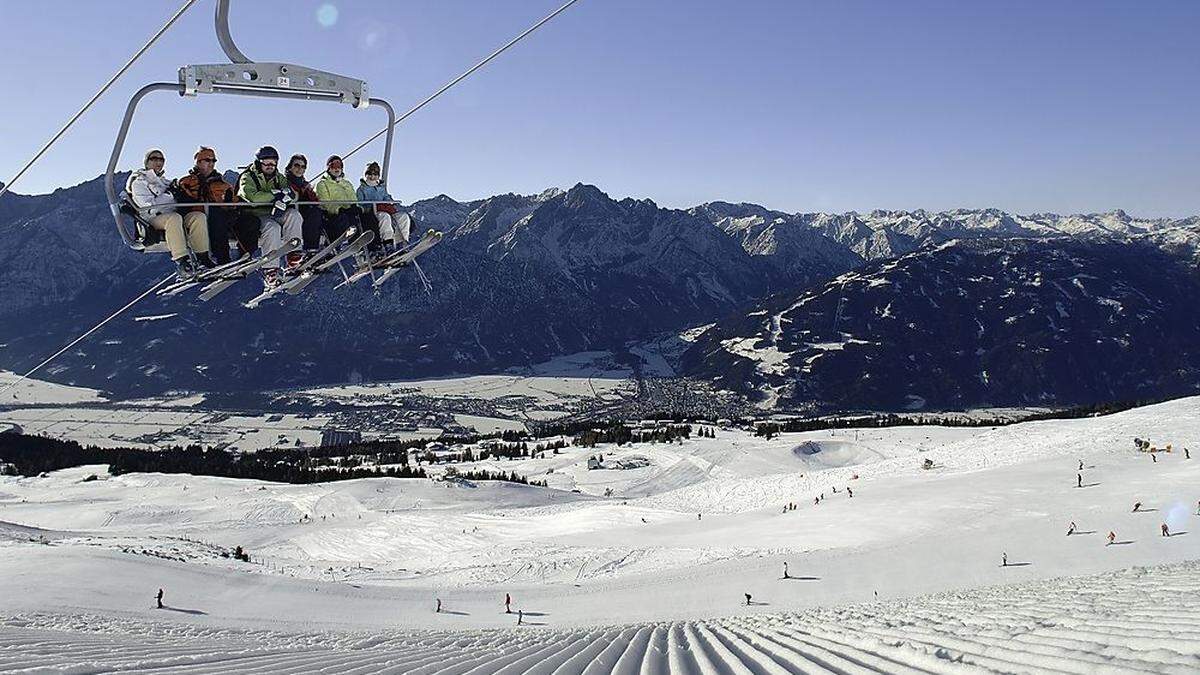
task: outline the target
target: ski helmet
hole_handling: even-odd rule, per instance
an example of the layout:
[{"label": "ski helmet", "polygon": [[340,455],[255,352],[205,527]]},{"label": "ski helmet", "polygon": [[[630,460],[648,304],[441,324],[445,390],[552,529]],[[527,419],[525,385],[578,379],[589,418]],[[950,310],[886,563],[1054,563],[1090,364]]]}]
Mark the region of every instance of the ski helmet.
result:
[{"label": "ski helmet", "polygon": [[259,149],[256,154],[256,160],[274,159],[278,162],[279,156],[277,151],[274,147],[267,145],[269,146],[264,146]]}]

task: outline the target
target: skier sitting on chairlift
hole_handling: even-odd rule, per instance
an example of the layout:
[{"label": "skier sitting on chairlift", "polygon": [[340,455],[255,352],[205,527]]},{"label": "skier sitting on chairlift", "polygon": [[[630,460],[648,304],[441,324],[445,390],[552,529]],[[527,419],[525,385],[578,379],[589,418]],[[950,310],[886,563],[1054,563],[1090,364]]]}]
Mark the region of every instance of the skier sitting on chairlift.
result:
[{"label": "skier sitting on chairlift", "polygon": [[[380,242],[377,220],[362,218],[363,210],[358,204],[325,204],[321,207],[325,212],[326,234],[334,240],[352,226],[358,226],[360,219],[364,230],[374,232],[375,236],[367,248],[374,250],[380,246]],[[344,162],[338,155],[332,155],[327,159],[325,175],[315,185],[316,194],[322,202],[356,202],[357,196],[354,187],[344,176]]]},{"label": "skier sitting on chairlift", "polygon": [[[399,213],[393,203],[380,203],[372,206],[363,204],[364,219],[375,218],[382,242],[382,248],[385,255],[392,252],[398,244],[404,247],[409,241],[410,220],[407,214]],[[361,202],[390,202],[394,199],[388,192],[386,185],[382,182],[380,165],[376,162],[371,162],[367,166],[356,192],[357,199]]]},{"label": "skier sitting on chairlift", "polygon": [[[321,246],[321,236],[324,225],[324,213],[318,205],[299,205],[298,209],[303,221],[302,229],[303,249],[305,257],[310,256],[319,250]],[[306,201],[317,202],[319,198],[312,185],[305,177],[308,162],[306,157],[302,154],[294,154],[287,165],[286,178],[298,201]],[[333,241],[337,236],[331,236],[328,241]]]},{"label": "skier sitting on chairlift", "polygon": [[[272,146],[264,146],[256,152],[255,162],[239,177],[238,196],[243,201],[261,205],[249,209],[239,217],[245,222],[251,218],[257,219],[259,228],[258,246],[264,256],[281,247],[285,241],[302,238],[303,219],[295,207],[290,205],[295,196],[287,180],[278,170],[279,153]],[[281,282],[278,266],[267,266],[263,268],[264,286],[269,289]],[[286,263],[290,268],[299,265],[302,258],[302,253],[295,252],[287,254]]]},{"label": "skier sitting on chairlift", "polygon": [[[214,149],[201,145],[194,156],[195,164],[188,174],[176,180],[173,185],[179,201],[198,203],[232,203],[235,199],[235,188],[224,180],[221,174],[215,170],[217,159]],[[182,215],[185,228],[198,228],[206,230],[213,259],[219,266],[231,262],[229,243],[232,226],[236,221],[233,209],[226,207],[210,208],[206,214],[204,206],[186,207]],[[242,247],[257,240],[257,228],[252,232],[235,231]]]},{"label": "skier sitting on chairlift", "polygon": [[127,184],[127,191],[131,200],[151,226],[164,233],[171,257],[176,264],[181,279],[190,278],[198,271],[192,262],[189,249],[195,253],[198,262],[205,267],[214,266],[209,254],[209,239],[206,227],[185,220],[175,209],[176,199],[171,190],[171,182],[164,176],[165,156],[161,149],[151,148],[144,154],[144,167],[132,173]]}]

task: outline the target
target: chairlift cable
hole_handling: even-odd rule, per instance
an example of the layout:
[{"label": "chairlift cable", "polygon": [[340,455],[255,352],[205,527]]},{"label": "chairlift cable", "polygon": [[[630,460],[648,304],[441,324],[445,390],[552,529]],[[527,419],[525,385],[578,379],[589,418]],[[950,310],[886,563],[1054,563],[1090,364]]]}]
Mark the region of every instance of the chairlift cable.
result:
[{"label": "chairlift cable", "polygon": [[[395,120],[389,128],[396,126],[466,78],[493,60],[507,50],[576,3],[579,0],[570,0],[563,5],[533,25],[463,73],[458,76]],[[381,130],[346,154],[342,155],[343,159],[350,157],[387,132],[388,128]]]},{"label": "chairlift cable", "polygon": [[0,186],[0,197],[10,189],[34,163],[39,160],[42,156],[116,81],[198,0],[186,0],[180,8],[126,63],[121,69],[117,71],[85,105],[77,112],[67,122],[10,181]]},{"label": "chairlift cable", "polygon": [[16,380],[0,389],[0,394],[16,386],[53,360],[58,357],[120,315],[141,300],[157,290],[173,279],[177,278],[177,274],[172,272],[122,307],[114,312],[84,333],[22,375]]}]

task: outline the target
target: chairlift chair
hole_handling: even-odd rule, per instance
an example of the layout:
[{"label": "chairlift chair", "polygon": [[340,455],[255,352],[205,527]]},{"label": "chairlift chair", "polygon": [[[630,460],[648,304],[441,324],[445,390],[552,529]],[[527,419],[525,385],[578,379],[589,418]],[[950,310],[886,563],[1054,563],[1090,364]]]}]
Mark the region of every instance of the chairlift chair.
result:
[{"label": "chairlift chair", "polygon": [[[388,117],[381,177],[386,181],[389,170],[395,123],[395,110],[385,99],[369,97],[367,82],[360,80],[299,65],[279,62],[253,62],[237,48],[230,33],[228,15],[230,0],[216,0],[215,27],[218,40],[230,63],[222,64],[187,65],[179,69],[177,83],[155,82],[140,88],[129,101],[106,169],[105,182],[106,195],[119,233],[127,246],[136,251],[150,253],[168,251],[163,236],[141,216],[125,191],[118,193],[114,184],[116,169],[136,108],[145,96],[155,91],[175,91],[182,97],[193,97],[203,94],[220,94],[298,100],[324,101],[348,104],[359,110],[375,105],[384,109]],[[184,206],[213,206],[209,204],[180,204]]]}]

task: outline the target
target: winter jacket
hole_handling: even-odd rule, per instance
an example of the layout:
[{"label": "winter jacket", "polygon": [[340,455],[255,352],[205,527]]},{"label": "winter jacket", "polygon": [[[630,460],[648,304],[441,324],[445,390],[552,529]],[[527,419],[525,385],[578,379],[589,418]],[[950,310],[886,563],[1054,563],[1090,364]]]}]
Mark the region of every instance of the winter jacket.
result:
[{"label": "winter jacket", "polygon": [[[366,183],[365,179],[360,179],[360,184],[356,191],[357,199],[364,202],[370,201],[387,202],[393,201],[393,199],[387,190],[385,183],[381,182],[375,186],[371,186]],[[381,211],[389,213],[395,213],[395,206],[391,204],[378,204],[370,211]],[[363,209],[367,209],[366,204]]]},{"label": "winter jacket", "polygon": [[[327,174],[316,185],[316,192],[320,201],[357,201],[357,197],[353,185],[343,177],[335,179]],[[336,215],[339,211],[348,207],[348,205],[331,204],[322,206],[330,215]]]},{"label": "winter jacket", "polygon": [[294,193],[282,173],[277,171],[269,178],[252,165],[240,176],[237,196],[242,200],[251,203],[265,204],[265,206],[253,208],[250,212],[260,217],[269,215],[276,200],[275,193],[281,191],[294,199]]},{"label": "winter jacket", "polygon": [[151,169],[141,169],[132,174],[127,184],[127,191],[131,199],[143,217],[153,217],[163,213],[173,212],[176,201],[170,190],[171,184],[167,178]]},{"label": "winter jacket", "polygon": [[298,201],[319,201],[319,198],[310,182],[304,178],[297,178],[289,172],[287,178],[289,184],[296,196]]},{"label": "winter jacket", "polygon": [[[201,176],[195,167],[187,175],[177,180],[174,186],[179,195],[180,201],[203,203],[222,203],[235,201],[235,188],[224,180],[221,174],[215,171],[210,172],[207,176]],[[188,208],[189,211],[203,211],[204,207],[197,206]]]}]

